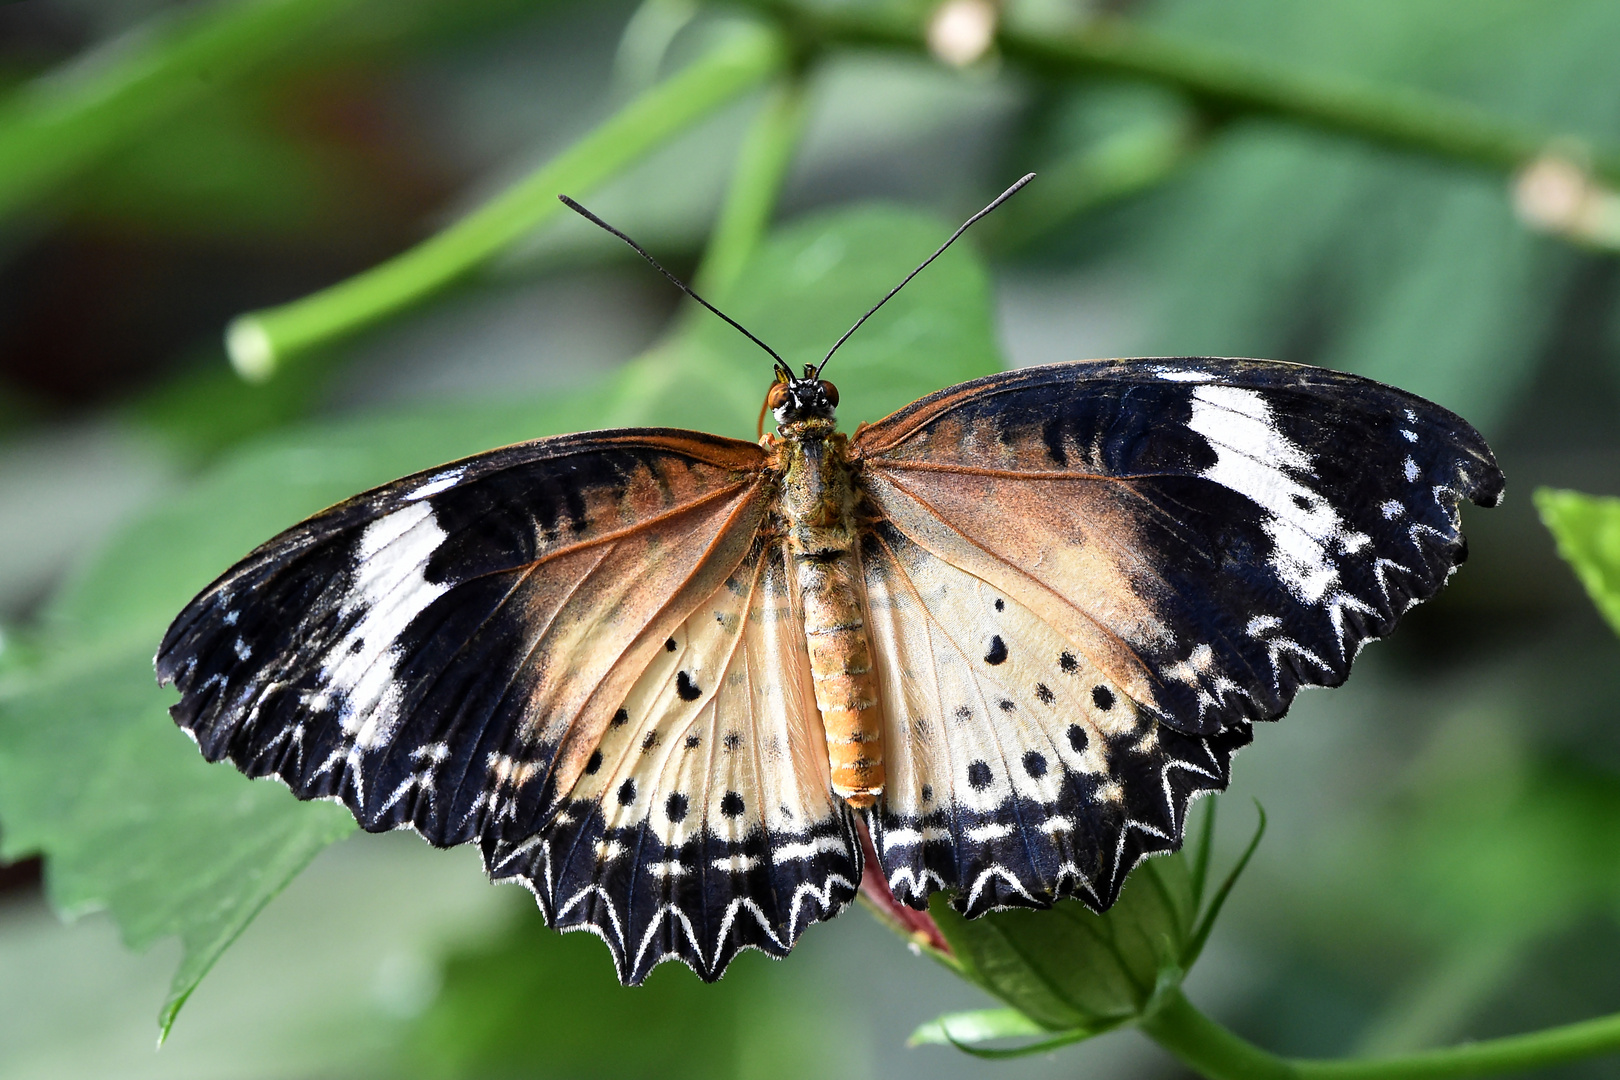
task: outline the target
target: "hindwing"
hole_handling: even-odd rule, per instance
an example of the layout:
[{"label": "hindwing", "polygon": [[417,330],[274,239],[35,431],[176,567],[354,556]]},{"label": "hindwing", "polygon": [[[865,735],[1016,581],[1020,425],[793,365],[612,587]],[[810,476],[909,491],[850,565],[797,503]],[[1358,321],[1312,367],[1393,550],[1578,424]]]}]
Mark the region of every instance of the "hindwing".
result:
[{"label": "hindwing", "polygon": [[923,909],[932,890],[952,889],[954,905],[970,917],[1006,906],[1045,906],[1061,896],[1077,895],[1098,910],[1111,905],[1127,873],[1144,854],[1171,849],[1179,842],[1189,800],[1195,793],[1225,788],[1233,751],[1249,742],[1251,728],[1241,720],[1212,735],[1187,734],[1162,722],[1092,661],[1081,647],[1010,593],[925,550],[889,522],[878,522],[863,548],[873,650],[884,709],[886,793],[870,813],[875,851],[897,899]]},{"label": "hindwing", "polygon": [[494,877],[520,876],[532,884],[550,921],[561,928],[590,927],[609,943],[623,981],[637,984],[665,957],[680,957],[705,979],[718,978],[739,948],[754,947],[774,956],[784,956],[806,925],[835,915],[853,897],[862,871],[852,814],[829,790],[825,738],[814,703],[803,631],[778,544],[761,539],[733,575],[662,641],[599,741],[580,743],[590,757],[560,812],[537,836],[515,843],[485,844],[487,862]]}]

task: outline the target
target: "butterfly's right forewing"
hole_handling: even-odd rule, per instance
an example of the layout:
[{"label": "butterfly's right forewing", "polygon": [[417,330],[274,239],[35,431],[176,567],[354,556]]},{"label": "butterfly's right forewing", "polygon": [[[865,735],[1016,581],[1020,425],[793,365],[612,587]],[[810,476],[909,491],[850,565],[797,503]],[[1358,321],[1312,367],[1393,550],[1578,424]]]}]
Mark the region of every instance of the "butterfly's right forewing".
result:
[{"label": "butterfly's right forewing", "polygon": [[640,430],[546,439],[498,450],[397,481],[326,510],[260,547],[196,598],[174,622],[157,657],[159,675],[182,691],[172,714],[212,761],[228,757],[250,776],[279,776],[302,798],[338,797],[370,831],[410,825],[439,845],[526,835],[535,831],[582,770],[593,745],[662,641],[747,556],[766,510],[763,453],[752,444],[676,431]]}]

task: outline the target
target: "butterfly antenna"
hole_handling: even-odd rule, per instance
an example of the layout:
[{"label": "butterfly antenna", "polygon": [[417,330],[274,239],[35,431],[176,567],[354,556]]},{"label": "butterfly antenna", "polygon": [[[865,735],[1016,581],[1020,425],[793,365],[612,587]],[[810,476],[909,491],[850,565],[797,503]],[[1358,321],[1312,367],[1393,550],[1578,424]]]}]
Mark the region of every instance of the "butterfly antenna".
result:
[{"label": "butterfly antenna", "polygon": [[768,345],[742,325],[703,298],[659,263],[644,249],[626,234],[609,224],[569,196],[560,194],[558,198],[566,206],[599,227],[620,239],[635,251],[678,288],[694,300],[743,334],[772,357],[779,371],[790,371],[784,360]]},{"label": "butterfly antenna", "polygon": [[966,221],[931,255],[918,266],[855,323],[831,348],[816,369],[815,376],[819,378],[821,371],[834,353],[878,310],[891,299],[907,284],[946,250],[972,225],[996,209],[1035,177],[1036,173],[1027,173],[990,203]]}]

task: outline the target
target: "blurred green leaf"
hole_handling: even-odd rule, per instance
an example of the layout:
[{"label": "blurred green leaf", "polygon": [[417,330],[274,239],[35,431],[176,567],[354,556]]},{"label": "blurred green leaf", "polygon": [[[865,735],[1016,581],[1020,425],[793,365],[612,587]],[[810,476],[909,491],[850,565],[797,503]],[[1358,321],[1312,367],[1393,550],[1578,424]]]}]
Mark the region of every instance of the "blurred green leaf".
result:
[{"label": "blurred green leaf", "polygon": [[[1318,134],[1252,121],[1234,126],[1155,201],[1132,236],[1128,258],[1145,264],[1158,292],[1144,347],[1149,352],[1272,356],[1342,368],[1398,385],[1456,410],[1488,433],[1503,423],[1534,377],[1580,255],[1571,248],[1531,233],[1514,216],[1509,185],[1500,178],[1378,151]],[[1152,8],[1150,22],[1169,31],[1331,73],[1392,80],[1445,93],[1561,131],[1605,142],[1620,130],[1620,95],[1593,89],[1617,85],[1610,43],[1620,32],[1620,7],[1598,0],[1564,0],[1543,6],[1496,0],[1477,5],[1448,0],[1334,0],[1310,5],[1247,0],[1213,6],[1179,0]]]},{"label": "blurred green leaf", "polygon": [[[164,1022],[233,937],[321,846],[354,828],[347,814],[325,803],[298,804],[275,785],[251,783],[226,766],[208,767],[164,713],[173,696],[153,682],[150,656],[168,621],[196,591],[257,543],[331,502],[404,474],[504,443],[570,430],[632,424],[674,424],[752,439],[758,408],[771,377],[769,359],[725,325],[694,319],[668,343],[596,387],[532,401],[440,408],[291,431],[234,453],[189,488],[134,522],[54,598],[43,621],[44,676],[20,681],[0,702],[0,813],[8,859],[39,851],[49,860],[53,896],[69,910],[106,905],[133,945],[178,932],[187,949]],[[816,358],[854,319],[937,245],[950,226],[931,217],[894,209],[866,208],[824,214],[790,227],[760,247],[727,306],[792,359]],[[846,415],[871,419],[936,387],[999,369],[986,273],[968,246],[960,244],[874,318],[829,371],[842,385]]]},{"label": "blurred green leaf", "polygon": [[122,39],[101,44],[96,50],[11,92],[0,104],[0,216],[49,190],[50,186],[137,137],[149,126],[207,95],[210,88],[237,77],[285,49],[352,4],[354,0],[220,0],[188,13],[166,12]]},{"label": "blurred green leaf", "polygon": [[1568,562],[1599,610],[1615,630],[1620,634],[1620,499],[1586,495],[1572,491],[1543,488],[1535,492],[1534,498],[1543,522],[1556,539],[1560,555]]},{"label": "blurred green leaf", "polygon": [[299,805],[283,787],[247,784],[225,770],[211,768],[177,736],[165,713],[166,695],[153,691],[149,645],[106,652],[85,663],[60,655],[55,666],[0,697],[0,859],[11,860],[36,852],[49,853],[48,887],[53,904],[70,916],[106,908],[131,947],[141,948],[171,933],[181,938],[185,954],[158,1019],[164,1033],[195,984],[262,907],[325,846],[355,830],[353,818],[334,804]]},{"label": "blurred green leaf", "polygon": [[559,934],[545,927],[538,913],[529,908],[497,939],[452,956],[444,967],[442,991],[429,1010],[412,1025],[402,1060],[403,1072],[431,1078],[487,1077],[625,1080],[695,1080],[816,1078],[839,1074],[843,1047],[825,1033],[849,1026],[848,1005],[817,992],[823,984],[806,978],[797,956],[779,965],[754,954],[741,955],[721,982],[707,986],[680,964],[664,964],[639,988],[619,986],[603,946],[589,933]]},{"label": "blurred green leaf", "polygon": [[1182,961],[1197,915],[1190,870],[1181,853],[1145,860],[1131,874],[1116,904],[1101,916],[1075,901],[1062,901],[1048,911],[1006,910],[967,921],[950,908],[942,893],[935,896],[929,908],[969,977],[1052,1033],[1082,1029],[1098,1032],[1139,1019],[1152,1003],[1160,986],[1180,984]]},{"label": "blurred green leaf", "polygon": [[1049,1031],[1037,1024],[1021,1011],[1011,1008],[996,1008],[946,1014],[918,1026],[907,1040],[910,1046],[933,1045],[973,1044],[1002,1039],[1049,1035]]}]

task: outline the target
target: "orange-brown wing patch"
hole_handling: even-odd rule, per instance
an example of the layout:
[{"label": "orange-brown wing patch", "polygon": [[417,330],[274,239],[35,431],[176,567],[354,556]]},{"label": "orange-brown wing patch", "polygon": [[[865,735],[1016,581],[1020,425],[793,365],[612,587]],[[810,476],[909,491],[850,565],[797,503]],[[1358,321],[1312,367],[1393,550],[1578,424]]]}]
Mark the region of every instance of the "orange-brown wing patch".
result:
[{"label": "orange-brown wing patch", "polygon": [[598,737],[581,729],[562,750],[588,756],[558,815],[538,836],[485,848],[492,875],[530,881],[553,926],[591,929],[607,940],[623,980],[638,984],[661,960],[677,956],[706,979],[718,978],[737,951],[748,946],[783,956],[808,924],[834,915],[853,895],[860,878],[859,849],[848,810],[829,793],[825,740],[815,707],[801,617],[797,614],[780,544],[760,540],[727,580],[658,641],[632,684],[622,692],[608,730]]},{"label": "orange-brown wing patch", "polygon": [[278,775],[301,797],[337,797],[350,806],[365,829],[413,826],[438,845],[534,834],[584,767],[588,751],[662,642],[746,558],[767,508],[764,456],[754,444],[662,429],[540,439],[446,465],[357,496],[294,527],[255,551],[192,602],[173,624],[158,656],[159,675],[182,690],[173,715],[212,761],[229,756],[248,775]]}]

